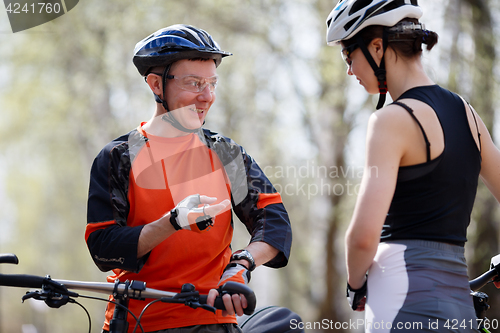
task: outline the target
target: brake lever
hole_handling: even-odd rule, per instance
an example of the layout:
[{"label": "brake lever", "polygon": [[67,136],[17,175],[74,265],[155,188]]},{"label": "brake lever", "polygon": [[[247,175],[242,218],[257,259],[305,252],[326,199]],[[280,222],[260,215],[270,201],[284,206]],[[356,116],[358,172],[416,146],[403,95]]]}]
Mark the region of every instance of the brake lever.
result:
[{"label": "brake lever", "polygon": [[43,282],[41,291],[37,290],[37,291],[28,292],[22,297],[22,301],[24,304],[24,301],[31,298],[44,301],[49,307],[54,308],[58,308],[68,303],[69,302],[74,303],[74,300],[69,296],[76,297],[80,296],[77,293],[71,292],[62,284],[58,282],[51,279],[48,275]]},{"label": "brake lever", "polygon": [[216,308],[208,305],[206,304],[202,304],[197,301],[186,301],[184,304],[194,309],[200,308],[211,312],[215,314],[216,312]]},{"label": "brake lever", "polygon": [[207,304],[203,304],[197,303],[198,307],[199,307],[203,309],[211,312],[215,314],[216,312],[216,308],[208,305]]},{"label": "brake lever", "polygon": [[181,303],[194,309],[201,308],[205,310],[209,311],[216,314],[216,308],[208,305],[200,303],[200,296],[199,292],[195,290],[195,286],[189,283],[185,283],[181,288],[181,292],[177,294],[171,298],[164,298],[160,299],[164,302],[173,303]]},{"label": "brake lever", "polygon": [[24,303],[24,301],[28,299],[33,298],[37,300],[43,300],[42,297],[41,292],[39,291],[34,291],[32,292],[27,292],[22,298],[22,303]]}]

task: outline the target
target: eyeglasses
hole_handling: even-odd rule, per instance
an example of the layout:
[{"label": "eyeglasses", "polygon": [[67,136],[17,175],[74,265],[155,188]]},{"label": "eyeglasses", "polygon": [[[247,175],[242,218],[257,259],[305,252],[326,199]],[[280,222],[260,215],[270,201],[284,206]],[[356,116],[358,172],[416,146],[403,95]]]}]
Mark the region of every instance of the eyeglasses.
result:
[{"label": "eyeglasses", "polygon": [[[191,92],[196,93],[200,93],[204,91],[207,86],[212,94],[215,90],[218,83],[218,76],[207,77],[209,78],[192,75],[178,76],[170,75],[166,75],[167,79],[173,79],[177,86],[182,89]],[[157,75],[161,76],[163,74],[151,73]]]},{"label": "eyeglasses", "polygon": [[350,58],[351,54],[359,47],[359,44],[355,43],[346,47],[342,48],[341,53],[342,56],[348,67],[350,67],[352,63],[352,61]]}]

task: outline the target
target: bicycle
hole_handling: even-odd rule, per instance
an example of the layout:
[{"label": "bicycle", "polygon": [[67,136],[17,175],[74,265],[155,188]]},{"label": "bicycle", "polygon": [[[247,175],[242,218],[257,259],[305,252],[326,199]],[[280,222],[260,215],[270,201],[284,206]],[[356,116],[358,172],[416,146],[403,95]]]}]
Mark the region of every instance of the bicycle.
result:
[{"label": "bicycle", "polygon": [[[0,286],[28,288],[41,288],[41,290],[27,292],[22,298],[22,302],[31,298],[44,301],[50,308],[58,308],[68,303],[75,303],[84,309],[89,320],[89,333],[92,325],[90,315],[83,305],[75,301],[77,297],[111,302],[116,305],[113,316],[110,322],[110,333],[123,333],[128,331],[129,325],[127,318],[128,313],[134,318],[136,323],[132,332],[136,332],[138,328],[144,333],[145,332],[140,322],[143,314],[152,304],[159,302],[184,304],[194,309],[199,308],[215,313],[216,309],[226,310],[221,297],[226,294],[241,294],[246,297],[248,305],[244,310],[245,315],[253,314],[256,304],[256,298],[253,290],[242,284],[234,282],[227,282],[219,288],[219,295],[216,299],[213,307],[206,304],[207,296],[199,294],[194,285],[187,283],[183,285],[180,293],[171,292],[147,288],[145,282],[137,281],[128,281],[122,282],[116,279],[115,283],[62,280],[56,280],[48,276],[44,277],[24,274],[0,274]],[[129,299],[145,300],[146,298],[155,299],[146,305],[138,317],[127,308]],[[80,290],[108,294],[112,294],[115,300],[114,302],[107,299],[79,294],[70,290]],[[15,254],[0,254],[0,263],[16,264],[20,262]]]},{"label": "bicycle", "polygon": [[[247,318],[240,317],[238,321],[244,333],[304,333],[303,329],[291,329],[290,320],[302,321],[299,315],[285,307],[273,306],[256,309],[256,298],[254,292],[247,286],[234,282],[228,282],[219,288],[219,294],[213,307],[206,305],[207,295],[200,295],[193,285],[188,283],[183,286],[180,293],[176,293],[146,288],[146,283],[139,281],[115,281],[115,283],[75,281],[67,280],[55,280],[48,276],[44,277],[32,275],[18,274],[0,274],[0,286],[5,286],[27,288],[42,288],[41,291],[29,291],[22,298],[23,302],[31,298],[43,301],[51,308],[58,308],[68,303],[75,303],[84,309],[89,320],[89,333],[92,325],[90,315],[83,305],[73,299],[78,297],[115,303],[115,310],[110,325],[110,333],[122,333],[128,330],[127,314],[131,315],[136,321],[133,331],[134,333],[138,328],[145,333],[140,323],[143,314],[149,306],[157,302],[180,303],[195,309],[199,307],[206,310],[214,312],[218,309],[226,310],[221,297],[226,294],[242,294],[246,297],[248,305],[243,311]],[[145,306],[139,317],[128,310],[128,299],[144,299],[151,298],[156,299]],[[108,294],[112,294],[116,302],[101,298],[83,295],[74,292],[69,289],[87,291]],[[20,262],[15,254],[0,254],[0,263],[16,264]]]},{"label": "bicycle", "polygon": [[490,270],[489,270],[473,280],[469,281],[469,284],[474,302],[474,307],[479,325],[479,329],[481,332],[490,333],[489,328],[498,329],[498,321],[495,319],[490,321],[485,314],[490,307],[487,303],[488,301],[488,296],[486,293],[477,291],[489,283],[500,281],[500,254],[491,259]]}]

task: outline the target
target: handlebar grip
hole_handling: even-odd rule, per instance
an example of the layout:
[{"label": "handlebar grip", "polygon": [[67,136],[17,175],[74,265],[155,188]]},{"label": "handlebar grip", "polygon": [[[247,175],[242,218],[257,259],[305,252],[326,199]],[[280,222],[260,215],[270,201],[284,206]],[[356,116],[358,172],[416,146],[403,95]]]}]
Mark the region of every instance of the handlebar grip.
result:
[{"label": "handlebar grip", "polygon": [[17,287],[30,288],[41,288],[46,278],[39,276],[19,274],[0,274],[0,285],[3,286]]},{"label": "handlebar grip", "polygon": [[0,264],[3,263],[16,264],[16,265],[20,262],[15,254],[7,253],[5,254],[0,254]]},{"label": "handlebar grip", "polygon": [[[215,298],[214,307],[221,310],[225,310],[226,309],[222,299],[222,295],[229,294],[231,295],[236,294],[240,294],[244,295],[247,301],[247,306],[244,310],[244,314],[250,315],[254,312],[256,305],[256,298],[255,294],[252,289],[247,286],[240,283],[230,281],[223,284],[219,290],[219,296]],[[200,295],[200,303],[206,305],[207,295]]]},{"label": "handlebar grip", "polygon": [[[222,296],[218,295],[220,296],[217,296],[214,303],[214,307],[217,309],[221,310],[225,310],[225,306],[222,299]],[[201,295],[200,294],[199,299],[200,304],[206,304],[207,302],[208,295]]]}]

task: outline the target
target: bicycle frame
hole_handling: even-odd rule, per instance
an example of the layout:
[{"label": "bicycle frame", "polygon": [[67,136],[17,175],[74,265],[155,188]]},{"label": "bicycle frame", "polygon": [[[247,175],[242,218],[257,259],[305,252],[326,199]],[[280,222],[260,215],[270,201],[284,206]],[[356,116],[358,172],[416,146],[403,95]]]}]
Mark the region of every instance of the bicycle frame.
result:
[{"label": "bicycle frame", "polygon": [[[200,295],[193,285],[188,283],[183,286],[180,293],[171,292],[147,288],[145,282],[137,281],[128,281],[122,282],[117,279],[114,283],[61,280],[53,279],[49,276],[45,277],[21,274],[0,274],[0,286],[28,288],[42,288],[42,291],[29,292],[21,299],[33,298],[44,301],[49,307],[58,308],[74,298],[87,296],[80,295],[70,290],[87,291],[113,295],[117,305],[110,324],[110,333],[118,333],[127,332],[128,328],[127,316],[129,299],[142,299],[149,298],[168,303],[180,303],[195,309],[199,307],[215,313],[216,309],[226,310],[221,297],[226,294],[241,294],[246,297],[248,306],[244,310],[245,314],[250,315],[255,311],[256,301],[254,292],[245,285],[234,282],[227,282],[218,289],[220,295],[216,298],[214,307],[206,305],[207,295]],[[13,254],[0,254],[0,263],[18,264],[18,258]],[[137,320],[136,328],[140,326],[140,317]]]}]

